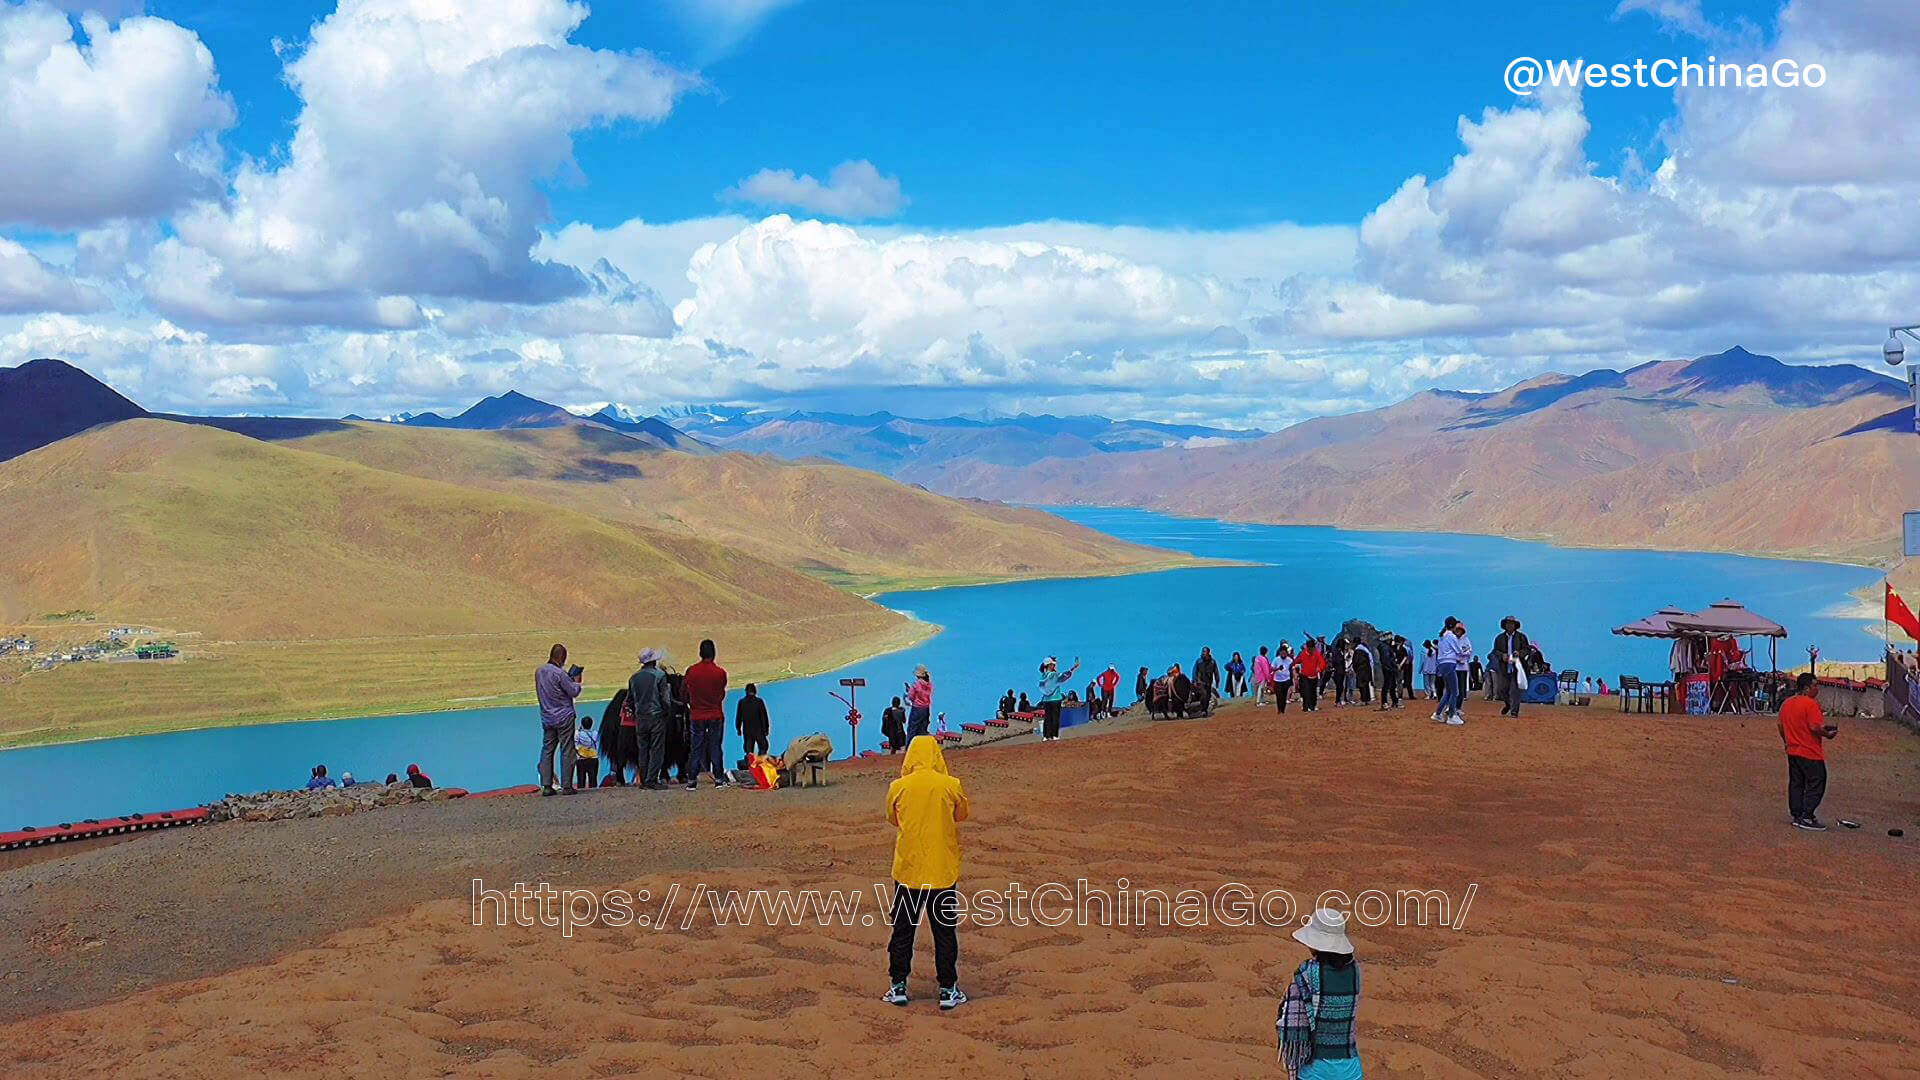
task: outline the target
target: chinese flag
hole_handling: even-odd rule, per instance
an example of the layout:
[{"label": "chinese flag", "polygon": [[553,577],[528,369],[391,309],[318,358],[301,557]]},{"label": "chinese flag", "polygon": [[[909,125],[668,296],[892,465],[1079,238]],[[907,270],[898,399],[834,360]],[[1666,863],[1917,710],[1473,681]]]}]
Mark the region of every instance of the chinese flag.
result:
[{"label": "chinese flag", "polygon": [[1897,626],[1915,640],[1920,642],[1920,620],[1888,582],[1886,586],[1885,609],[1885,619]]}]

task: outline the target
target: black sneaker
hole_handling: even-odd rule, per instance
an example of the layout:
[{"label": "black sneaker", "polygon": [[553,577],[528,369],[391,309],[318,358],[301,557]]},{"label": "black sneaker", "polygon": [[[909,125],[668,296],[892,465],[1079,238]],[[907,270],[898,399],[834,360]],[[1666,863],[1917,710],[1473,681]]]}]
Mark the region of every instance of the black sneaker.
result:
[{"label": "black sneaker", "polygon": [[969,1000],[966,994],[956,986],[941,989],[939,995],[939,1008],[943,1010],[951,1010],[965,1003]]},{"label": "black sneaker", "polygon": [[684,785],[686,791],[697,791],[698,787],[697,782],[690,782]]},{"label": "black sneaker", "polygon": [[669,790],[669,784],[657,781],[655,782],[647,783],[640,785],[644,790],[659,791]]},{"label": "black sneaker", "polygon": [[889,991],[883,996],[882,1001],[888,1004],[898,1006],[905,1006],[911,1002],[905,982],[892,983]]},{"label": "black sneaker", "polygon": [[1795,827],[1811,831],[1827,831],[1827,826],[1815,817],[1809,816],[1794,822]]}]

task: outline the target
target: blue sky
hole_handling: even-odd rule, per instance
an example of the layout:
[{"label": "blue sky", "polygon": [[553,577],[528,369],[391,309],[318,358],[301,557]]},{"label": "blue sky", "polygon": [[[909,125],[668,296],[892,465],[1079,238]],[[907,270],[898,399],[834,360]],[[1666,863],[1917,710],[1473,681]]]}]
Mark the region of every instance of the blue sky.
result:
[{"label": "blue sky", "polygon": [[[1716,352],[1734,343],[1796,361],[1873,360],[1874,325],[1920,318],[1920,163],[1920,122],[1910,104],[1920,7],[1902,0],[1621,0],[1603,3],[884,4],[867,0],[657,0],[580,9],[560,0],[306,0],[278,5],[149,0],[0,0],[0,141],[16,151],[0,162],[0,364],[47,353],[72,359],[154,407],[324,413],[453,407],[511,387],[577,405],[699,400],[870,408],[896,401],[951,402],[953,410],[1093,411],[1266,426],[1385,403],[1430,385],[1485,390],[1536,374]],[[1607,87],[1514,96],[1501,77],[1514,56],[1608,61],[1708,56],[1823,63],[1830,76],[1821,89]]]},{"label": "blue sky", "polygon": [[[1050,219],[1215,228],[1279,221],[1319,224],[1356,222],[1412,172],[1442,170],[1457,149],[1453,122],[1499,98],[1501,69],[1517,50],[1552,55],[1631,55],[1671,41],[1648,16],[1611,17],[1609,4],[1479,3],[1467,19],[1462,5],[1409,2],[1342,4],[1258,2],[911,5],[864,0],[833,0],[784,8],[735,52],[707,69],[717,92],[690,100],[646,142],[676,167],[653,171],[611,152],[595,177],[628,185],[669,217],[696,216],[711,208],[713,192],[771,159],[817,175],[845,158],[867,158],[903,179],[913,199],[903,219],[930,226],[977,226]],[[1592,111],[1603,160],[1630,146],[1645,148],[1673,109],[1672,96],[1649,92],[1614,96]],[[587,196],[578,207],[581,217],[607,224],[627,217],[629,209]],[[618,141],[597,138],[582,148],[583,164]],[[620,40],[623,18],[588,27]]]},{"label": "blue sky", "polygon": [[[722,208],[714,194],[770,162],[820,176],[845,159],[869,159],[907,184],[912,201],[900,219],[917,225],[967,227],[1052,219],[1215,229],[1279,221],[1332,225],[1358,221],[1412,172],[1440,172],[1458,150],[1454,121],[1502,99],[1501,72],[1513,55],[1606,58],[1673,54],[1677,37],[1653,17],[1591,2],[1301,4],[1280,2],[1100,3],[914,5],[868,0],[812,0],[777,10],[742,40],[722,50],[666,5],[598,3],[573,40],[601,49],[644,49],[702,74],[709,84],[657,126],[624,125],[583,135],[576,153],[587,182],[551,185],[556,218],[612,226],[635,216],[664,221],[707,216]],[[284,84],[272,40],[296,41],[334,6],[330,1],[243,6],[161,0],[148,9],[196,29],[221,60],[221,82],[241,108],[228,145],[247,154],[268,155],[287,139],[298,100]],[[1675,107],[1671,94],[1650,88],[1611,92],[1588,102],[1594,160],[1617,167],[1628,148],[1646,154]],[[1774,3],[1713,3],[1706,10],[1722,20],[1769,21]]]}]

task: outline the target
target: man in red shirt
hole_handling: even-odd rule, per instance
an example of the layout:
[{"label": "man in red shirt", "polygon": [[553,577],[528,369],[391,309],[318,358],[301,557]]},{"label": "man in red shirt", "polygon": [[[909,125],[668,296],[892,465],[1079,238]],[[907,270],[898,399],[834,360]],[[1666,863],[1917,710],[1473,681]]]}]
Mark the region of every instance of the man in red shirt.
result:
[{"label": "man in red shirt", "polygon": [[686,783],[687,790],[697,790],[698,775],[703,771],[709,772],[718,788],[730,785],[722,758],[722,738],[727,672],[715,663],[716,649],[713,640],[701,641],[699,648],[700,661],[688,668],[683,678],[683,687],[688,700],[691,743]]},{"label": "man in red shirt", "polygon": [[1837,727],[1827,724],[1817,702],[1818,684],[1812,672],[1799,676],[1796,685],[1797,693],[1783,703],[1779,716],[1779,728],[1788,758],[1788,798],[1792,824],[1797,828],[1824,832],[1827,827],[1816,818],[1815,813],[1823,797],[1827,779],[1823,742],[1837,736]]},{"label": "man in red shirt", "polygon": [[1108,668],[1098,676],[1097,683],[1101,694],[1103,711],[1108,714],[1114,714],[1116,692],[1120,677],[1116,667],[1110,664]]}]

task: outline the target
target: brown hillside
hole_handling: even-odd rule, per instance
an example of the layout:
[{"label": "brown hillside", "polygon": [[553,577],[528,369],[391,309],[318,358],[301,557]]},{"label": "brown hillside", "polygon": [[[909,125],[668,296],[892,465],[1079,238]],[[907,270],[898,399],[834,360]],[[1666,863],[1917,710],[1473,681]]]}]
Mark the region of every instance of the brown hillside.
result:
[{"label": "brown hillside", "polygon": [[0,581],[0,621],[24,621],[42,613],[79,608],[236,638],[314,638],[500,632],[533,628],[630,626],[671,613],[678,621],[775,621],[794,613],[856,615],[877,629],[898,618],[845,592],[715,543],[605,520],[524,498],[387,472],[328,456],[206,428],[153,420],[133,420],[85,433],[0,465],[0,548],[9,554]]},{"label": "brown hillside", "polygon": [[941,490],[1024,501],[1135,506],[1238,520],[1366,528],[1427,529],[1544,537],[1578,544],[1799,554],[1879,560],[1894,555],[1901,511],[1920,505],[1920,447],[1912,437],[1886,430],[1841,434],[1898,406],[1897,398],[1873,381],[1828,392],[1783,381],[1714,381],[1686,362],[1668,362],[1572,387],[1540,379],[1492,396],[1423,394],[1380,411],[1314,420],[1254,442],[1110,456],[1096,462],[1050,461],[1019,470],[978,466],[949,473]]},{"label": "brown hillside", "polygon": [[521,431],[426,430],[360,423],[348,429],[303,439],[291,445],[386,470],[516,495],[681,536],[717,541],[777,563],[851,584],[881,586],[1037,576],[1098,574],[1191,562],[1176,555],[1125,543],[1042,512],[941,496],[864,471],[830,464],[784,462],[770,457],[735,453],[698,455],[658,451],[586,425]]}]

